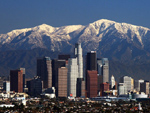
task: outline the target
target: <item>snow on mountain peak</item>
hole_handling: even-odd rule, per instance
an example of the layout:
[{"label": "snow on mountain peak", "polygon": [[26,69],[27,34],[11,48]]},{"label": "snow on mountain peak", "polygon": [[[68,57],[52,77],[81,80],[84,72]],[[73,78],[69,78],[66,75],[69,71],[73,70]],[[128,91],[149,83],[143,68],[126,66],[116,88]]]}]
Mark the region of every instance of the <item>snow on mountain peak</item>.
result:
[{"label": "snow on mountain peak", "polygon": [[98,20],[90,24],[91,26],[92,24],[95,28],[97,32],[97,34],[99,34],[107,29],[116,30],[121,33],[126,34],[129,32],[131,33],[131,39],[136,35],[141,43],[142,40],[142,38],[141,40],[142,36],[144,36],[146,34],[149,29],[145,27],[139,26],[134,25],[126,23],[121,23],[105,19],[101,19],[99,20]]},{"label": "snow on mountain peak", "polygon": [[35,26],[41,29],[48,28],[54,28],[51,26],[46,24],[42,24],[37,26]]},{"label": "snow on mountain peak", "polygon": [[99,20],[98,20],[92,23],[89,24],[92,25],[93,25],[97,28],[101,27],[101,25],[104,25],[105,27],[106,28],[111,25],[117,22],[105,19],[101,19]]},{"label": "snow on mountain peak", "polygon": [[105,19],[101,19],[96,21],[92,23],[91,23],[87,26],[88,28],[86,31],[87,34],[93,34],[93,30],[94,31],[96,36],[97,34],[100,38],[101,39],[103,35],[104,34],[108,32],[106,31],[110,30],[107,28],[112,28],[110,29],[114,28],[113,29],[115,28],[110,26],[112,26],[117,22]]},{"label": "snow on mountain peak", "polygon": [[129,36],[132,41],[133,41],[133,37],[134,39],[135,35],[141,44],[142,46],[143,44],[143,40],[142,42],[143,35],[144,37],[149,30],[148,28],[140,26],[138,26],[126,23],[116,23],[115,26],[116,30],[121,33],[124,34],[130,34],[130,36]]},{"label": "snow on mountain peak", "polygon": [[42,25],[37,26],[32,29],[33,31],[44,32],[42,31],[52,33],[55,29],[55,28],[51,26],[46,24],[42,24]]},{"label": "snow on mountain peak", "polygon": [[6,34],[1,34],[0,37],[0,43],[5,44],[3,43],[8,43],[15,37],[21,34],[22,33],[29,32],[27,31],[31,30],[31,28],[26,28],[22,29],[19,29],[13,30],[9,32]]},{"label": "snow on mountain peak", "polygon": [[67,26],[63,26],[59,28],[58,33],[61,34],[66,33],[70,33],[74,31],[79,29],[80,28],[84,26],[81,25],[71,25]]},{"label": "snow on mountain peak", "polygon": [[105,19],[101,19],[96,21],[92,23],[89,24],[95,26],[95,28],[104,27],[102,28],[107,28],[111,26],[116,28],[118,31],[123,31],[121,32],[127,33],[127,29],[128,31],[129,29],[135,31],[140,30],[138,29],[150,30],[148,28],[140,26],[138,26],[126,23],[121,23],[110,20]]},{"label": "snow on mountain peak", "polygon": [[[134,41],[133,37],[137,37],[137,38],[142,45],[143,43],[143,39],[142,38],[148,33],[146,32],[150,30],[149,29],[141,26],[137,26],[125,23],[120,23],[113,21],[105,19],[101,19],[94,22],[87,25],[88,26],[78,25],[71,25],[59,27],[53,27],[49,25],[45,24],[43,24],[36,26],[32,28],[29,28],[14,30],[6,34],[1,34],[0,37],[0,43],[2,44],[7,43],[11,43],[12,40],[18,37],[20,41],[23,35],[25,41],[27,39],[32,43],[34,44],[36,42],[38,46],[38,43],[42,43],[43,37],[45,42],[47,42],[47,40],[49,40],[54,43],[58,42],[61,43],[61,41],[68,41],[75,37],[77,37],[81,42],[81,40],[86,42],[95,40],[96,42],[101,41],[102,41],[103,37],[105,37],[109,32],[109,35],[115,35],[119,37],[117,38],[128,38],[128,40]],[[75,30],[76,32],[72,34],[74,35],[70,35],[70,33],[74,32]],[[118,33],[117,35],[114,33]]]},{"label": "snow on mountain peak", "polygon": [[101,19],[94,22],[95,23],[105,23],[103,22],[108,23],[116,23],[116,22],[111,20],[105,19]]}]

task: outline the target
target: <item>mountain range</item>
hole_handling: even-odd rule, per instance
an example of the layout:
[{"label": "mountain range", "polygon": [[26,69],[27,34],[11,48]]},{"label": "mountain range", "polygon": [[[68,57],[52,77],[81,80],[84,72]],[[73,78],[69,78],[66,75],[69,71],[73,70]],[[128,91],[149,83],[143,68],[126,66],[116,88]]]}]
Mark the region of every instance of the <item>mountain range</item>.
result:
[{"label": "mountain range", "polygon": [[[106,56],[110,61],[110,74],[115,74],[115,76],[129,75],[138,77],[135,75],[141,74],[137,76],[141,77],[144,75],[145,78],[148,77],[150,72],[148,68],[150,63],[150,29],[140,26],[124,23],[120,23],[113,21],[105,19],[101,19],[87,25],[73,25],[58,27],[53,27],[49,25],[45,24],[40,25],[32,28],[28,28],[13,30],[5,34],[0,34],[0,48],[1,54],[5,53],[6,57],[7,56],[6,52],[15,51],[21,51],[17,52],[20,57],[20,59],[24,59],[25,56],[19,54],[23,51],[31,51],[36,49],[36,52],[38,47],[44,51],[49,51],[52,53],[56,52],[59,53],[73,53],[74,44],[78,42],[82,44],[83,52],[85,56],[88,51],[97,51],[97,56],[101,58]],[[6,67],[12,67],[13,61],[11,64],[7,63]],[[1,58],[4,63],[8,61],[5,59]],[[43,55],[33,55],[33,57],[38,57]],[[145,69],[143,73],[141,69]],[[139,73],[135,72],[139,70]],[[21,62],[27,62],[25,61],[20,61]],[[48,55],[51,56],[52,54]],[[13,58],[13,52],[12,55]]]}]

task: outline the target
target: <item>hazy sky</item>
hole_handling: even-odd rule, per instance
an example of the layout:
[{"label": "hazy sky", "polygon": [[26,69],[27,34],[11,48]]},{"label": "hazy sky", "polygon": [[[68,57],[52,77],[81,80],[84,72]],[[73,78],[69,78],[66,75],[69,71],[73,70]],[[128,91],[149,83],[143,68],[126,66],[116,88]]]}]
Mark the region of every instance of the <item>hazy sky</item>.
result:
[{"label": "hazy sky", "polygon": [[0,33],[6,33],[14,29],[33,27],[44,23],[52,26],[57,27],[66,25],[70,25],[77,24],[86,25],[100,19],[107,19],[119,22],[124,22],[132,24],[146,27],[150,28],[150,0],[0,0]]}]

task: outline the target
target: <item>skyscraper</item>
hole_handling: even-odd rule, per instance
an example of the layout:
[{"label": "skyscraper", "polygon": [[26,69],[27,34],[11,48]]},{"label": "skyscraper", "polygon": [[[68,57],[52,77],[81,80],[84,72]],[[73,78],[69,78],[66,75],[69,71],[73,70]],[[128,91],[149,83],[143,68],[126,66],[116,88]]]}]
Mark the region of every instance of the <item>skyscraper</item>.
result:
[{"label": "skyscraper", "polygon": [[78,71],[77,58],[70,58],[68,61],[68,65],[67,68],[68,66],[67,80],[67,89],[68,87],[67,92],[68,97],[71,93],[75,98],[76,96],[76,88],[78,73]]},{"label": "skyscraper", "polygon": [[100,86],[103,82],[102,77],[103,76],[98,74],[98,93],[100,93]]},{"label": "skyscraper", "polygon": [[19,93],[23,92],[23,70],[10,70],[10,90],[12,91],[19,92]]},{"label": "skyscraper", "polygon": [[76,88],[77,92],[76,96],[81,97],[79,96],[84,96],[86,95],[82,93],[85,93],[85,87],[84,89],[85,83],[85,81],[83,79],[83,59],[82,52],[81,43],[76,43],[75,45],[74,54],[75,58],[77,58],[78,71],[78,75]]},{"label": "skyscraper", "polygon": [[42,92],[42,82],[39,76],[36,76],[35,78],[29,81],[27,81],[28,93],[30,96],[39,96]]},{"label": "skyscraper", "polygon": [[111,84],[111,89],[113,89],[114,88],[116,83],[115,84],[115,79],[113,75],[111,77],[110,86]]},{"label": "skyscraper", "polygon": [[48,88],[52,87],[52,72],[51,61],[50,57],[45,57],[37,59],[37,76],[39,76],[43,82],[43,88]]},{"label": "skyscraper", "polygon": [[92,70],[88,70],[87,73],[87,97],[92,98],[93,97],[97,97],[97,90],[98,86],[97,88],[98,82],[97,84],[98,79],[97,81],[98,78],[97,75],[97,71],[95,70],[90,71]]},{"label": "skyscraper", "polygon": [[81,87],[81,97],[85,97],[86,90],[85,89],[85,80],[82,80]]},{"label": "skyscraper", "polygon": [[140,79],[141,80],[135,80],[134,83],[134,88],[137,90],[135,91],[140,91],[140,87],[141,83],[144,83],[144,80]]},{"label": "skyscraper", "polygon": [[98,72],[99,75],[102,75],[103,79],[103,83],[109,82],[109,63],[108,58],[101,58],[103,59],[99,59],[97,60]]},{"label": "skyscraper", "polygon": [[76,43],[75,46],[75,53],[74,51],[75,56],[77,59],[78,68],[79,74],[78,78],[83,78],[83,59],[82,52],[81,43]]},{"label": "skyscraper", "polygon": [[89,71],[90,69],[90,71],[94,70],[97,71],[97,62],[96,51],[90,51],[92,52],[88,52],[86,56],[86,69],[85,73],[86,85],[86,91],[87,89],[87,84],[88,86],[87,81],[87,71]]},{"label": "skyscraper", "polygon": [[6,93],[10,92],[10,81],[6,81],[4,82],[3,83],[3,90],[7,92]]},{"label": "skyscraper", "polygon": [[143,92],[148,95],[149,93],[149,81],[144,81],[144,82],[140,84],[140,92]]},{"label": "skyscraper", "polygon": [[19,70],[23,70],[23,91],[24,93],[25,83],[25,68],[19,68]]},{"label": "skyscraper", "polygon": [[76,96],[78,97],[82,97],[80,96],[85,97],[85,80],[82,79],[84,78],[77,78],[77,87],[76,85],[77,89],[77,93]]},{"label": "skyscraper", "polygon": [[118,86],[118,95],[122,95],[127,93],[126,84],[124,83],[119,83]]},{"label": "skyscraper", "polygon": [[92,52],[88,52],[86,56],[86,71],[89,70],[97,70],[97,62],[96,51],[90,51]]},{"label": "skyscraper", "polygon": [[124,83],[127,90],[127,91],[131,91],[132,90],[132,86],[134,85],[131,85],[132,81],[132,78],[127,76],[124,76],[120,78],[120,83]]},{"label": "skyscraper", "polygon": [[55,96],[62,97],[67,97],[67,75],[68,69],[65,67],[60,67],[62,68],[58,68],[58,87],[56,90],[57,91],[58,88],[58,90],[58,94]]},{"label": "skyscraper", "polygon": [[100,96],[107,96],[106,91],[109,91],[109,83],[102,83],[100,86]]},{"label": "skyscraper", "polygon": [[[58,81],[59,83],[58,76],[58,69],[62,67],[65,67],[66,65],[66,60],[53,59],[52,62],[52,86],[55,87],[56,91],[56,96],[58,96],[58,83],[59,85]],[[59,74],[59,76],[60,76],[60,75]]]}]

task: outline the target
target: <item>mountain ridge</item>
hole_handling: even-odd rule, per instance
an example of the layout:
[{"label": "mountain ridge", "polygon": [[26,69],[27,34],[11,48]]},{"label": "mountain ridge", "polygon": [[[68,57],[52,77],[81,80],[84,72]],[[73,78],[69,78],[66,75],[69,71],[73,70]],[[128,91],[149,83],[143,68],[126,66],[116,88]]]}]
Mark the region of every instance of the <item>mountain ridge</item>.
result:
[{"label": "mountain ridge", "polygon": [[138,79],[142,78],[142,77],[150,79],[149,75],[150,71],[149,72],[150,58],[150,29],[145,27],[124,23],[120,23],[113,21],[102,19],[94,22],[87,25],[72,25],[59,27],[55,27],[44,24],[29,28],[14,30],[5,34],[0,34],[0,49],[1,59],[0,63],[1,75],[9,75],[8,70],[21,67],[25,67],[27,70],[27,77],[30,77],[36,75],[36,57],[41,57],[45,55],[55,58],[57,57],[58,53],[73,53],[75,43],[80,42],[82,46],[83,52],[84,57],[88,51],[97,51],[97,57],[100,58],[107,57],[110,62],[110,75],[114,75],[116,77],[127,75],[132,77],[134,76]]},{"label": "mountain ridge", "polygon": [[150,52],[150,45],[149,47],[150,39],[150,29],[145,27],[140,26],[136,26],[131,24],[124,23],[120,23],[113,21],[105,19],[101,19],[87,25],[73,25],[58,27],[53,27],[49,25],[45,24],[40,25],[30,28],[20,29],[11,31],[6,34],[0,34],[0,50],[30,50],[36,48],[42,48],[47,49],[51,51],[68,52],[72,52],[74,47],[74,43],[80,42],[82,45],[83,50],[84,54],[89,51],[93,50],[98,52],[98,56],[103,57],[107,57],[114,60],[116,59],[119,60],[135,60],[140,59],[144,55],[145,58],[149,58]]},{"label": "mountain ridge", "polygon": [[[73,30],[69,32],[67,32],[70,29],[69,28],[71,29],[77,27],[75,26],[79,27],[76,29],[75,30],[79,29],[78,28],[84,27],[84,28],[88,26],[94,25],[95,23],[95,29],[96,27],[99,28],[101,26],[105,26],[105,29],[109,27],[111,26],[109,25],[115,25],[114,27],[118,30],[122,30],[122,31],[126,29],[124,28],[130,29],[128,28],[132,29],[134,28],[138,29],[137,28],[139,29],[150,30],[150,29],[142,26],[138,26],[126,23],[120,23],[113,21],[105,19],[102,19],[98,20],[85,26],[83,25],[71,25],[58,27],[54,27],[47,24],[43,24],[30,28],[26,28],[13,30],[5,34],[0,34],[0,35],[0,39],[4,36],[1,36],[1,35],[5,35],[7,34],[9,36],[14,37],[12,36],[17,36],[22,33],[25,32],[27,32],[31,30],[34,31],[39,31],[37,32],[42,31],[40,32],[44,31],[46,32],[53,33],[55,31],[56,33],[61,34],[62,29],[63,31],[66,31],[64,32],[68,33],[75,31]],[[119,29],[122,27],[120,26],[124,26],[122,28],[124,29]],[[67,30],[64,30],[64,29],[68,28]],[[101,30],[99,31],[103,31],[105,30]],[[126,32],[127,34],[127,29]]]}]

